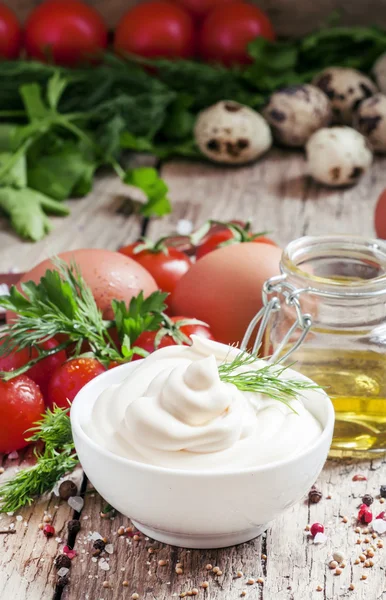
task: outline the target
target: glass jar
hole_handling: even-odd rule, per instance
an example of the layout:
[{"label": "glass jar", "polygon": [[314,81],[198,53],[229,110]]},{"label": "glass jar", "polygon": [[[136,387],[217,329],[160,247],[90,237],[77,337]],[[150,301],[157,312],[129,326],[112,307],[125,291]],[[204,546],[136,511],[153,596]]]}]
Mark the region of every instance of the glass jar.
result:
[{"label": "glass jar", "polygon": [[336,423],[331,456],[367,456],[386,451],[386,242],[345,235],[339,236],[305,237],[291,242],[283,253],[280,265],[282,276],[267,281],[264,292],[265,305],[271,307],[263,316],[269,324],[266,331],[265,354],[273,354],[273,361],[278,357],[325,388],[334,403],[336,414]]}]

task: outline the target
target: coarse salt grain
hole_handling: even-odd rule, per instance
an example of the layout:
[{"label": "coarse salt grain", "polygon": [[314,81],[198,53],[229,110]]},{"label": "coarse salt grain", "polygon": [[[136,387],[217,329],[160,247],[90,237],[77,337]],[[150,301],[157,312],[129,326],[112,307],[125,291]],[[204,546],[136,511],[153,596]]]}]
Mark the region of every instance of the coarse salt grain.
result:
[{"label": "coarse salt grain", "polygon": [[82,497],[78,496],[71,496],[68,500],[68,504],[74,511],[79,512],[81,511],[84,505],[84,500]]},{"label": "coarse salt grain", "polygon": [[108,554],[112,554],[114,550],[113,544],[109,543],[111,544],[106,544],[104,549]]},{"label": "coarse salt grain", "polygon": [[23,516],[21,515],[17,515],[16,517],[16,521],[21,521],[23,520]]},{"label": "coarse salt grain", "polygon": [[176,229],[177,235],[186,236],[190,235],[193,230],[193,225],[192,221],[185,219],[181,219],[177,222]]},{"label": "coarse salt grain", "polygon": [[99,561],[99,568],[100,568],[105,571],[111,570],[110,569],[110,567],[107,561],[103,558],[102,557]]},{"label": "coarse salt grain", "polygon": [[372,523],[372,529],[377,533],[381,535],[382,534],[386,532],[386,522],[385,520],[380,518],[376,518]]},{"label": "coarse salt grain", "polygon": [[314,544],[324,544],[327,540],[328,539],[326,534],[321,532],[318,532],[313,539]]},{"label": "coarse salt grain", "polygon": [[69,572],[69,568],[63,567],[59,569],[57,573],[58,577],[64,577]]}]

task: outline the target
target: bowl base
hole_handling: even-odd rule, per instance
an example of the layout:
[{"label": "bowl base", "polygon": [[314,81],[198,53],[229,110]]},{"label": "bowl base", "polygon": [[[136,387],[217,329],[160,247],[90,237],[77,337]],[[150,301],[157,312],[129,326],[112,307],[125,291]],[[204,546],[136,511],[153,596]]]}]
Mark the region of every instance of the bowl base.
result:
[{"label": "bowl base", "polygon": [[146,536],[163,543],[184,548],[197,549],[212,549],[228,547],[243,543],[251,540],[260,535],[267,529],[268,525],[261,525],[239,532],[227,534],[216,534],[212,535],[196,534],[192,535],[180,533],[167,532],[159,529],[148,527],[136,521],[132,520],[133,525]]}]

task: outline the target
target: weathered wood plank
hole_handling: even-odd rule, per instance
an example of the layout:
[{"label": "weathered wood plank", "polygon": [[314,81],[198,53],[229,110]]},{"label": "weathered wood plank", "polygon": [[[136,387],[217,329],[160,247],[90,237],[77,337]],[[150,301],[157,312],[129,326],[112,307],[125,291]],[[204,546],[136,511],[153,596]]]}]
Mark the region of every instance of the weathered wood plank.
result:
[{"label": "weathered wood plank", "polygon": [[[212,551],[186,550],[169,547],[140,536],[140,542],[117,534],[118,527],[129,525],[129,520],[119,514],[112,520],[99,517],[105,502],[97,495],[87,494],[82,516],[82,530],[77,539],[75,547],[79,554],[73,561],[70,582],[63,595],[63,600],[109,599],[117,600],[137,592],[141,600],[168,600],[196,587],[202,597],[212,600],[236,600],[245,589],[248,597],[261,600],[317,600],[321,599],[330,600],[348,596],[353,600],[383,600],[385,577],[385,550],[376,547],[377,540],[362,531],[366,528],[361,525],[361,534],[355,533],[357,508],[364,493],[378,494],[380,486],[386,479],[386,460],[362,463],[329,461],[317,483],[323,494],[323,498],[318,505],[311,505],[306,501],[292,508],[275,522],[264,537],[232,548]],[[109,571],[103,571],[91,558],[92,542],[87,541],[87,535],[95,530],[113,544],[113,554],[105,555],[109,560]],[[325,545],[315,545],[305,530],[306,525],[317,521],[324,524],[328,539]],[[372,543],[375,547],[374,567],[368,568],[354,564],[359,554],[369,548]],[[329,568],[328,564],[337,549],[347,557],[341,575],[337,576]],[[208,563],[219,567],[224,574],[218,577],[204,568]],[[358,472],[367,474],[368,481],[353,483],[352,478]],[[372,508],[376,515],[384,508],[377,497]],[[265,580],[263,584],[247,585],[248,578]],[[176,575],[176,563],[182,563],[184,574]],[[200,586],[203,581],[210,582],[206,594]],[[165,566],[158,565],[159,560],[168,561]],[[348,591],[351,583],[356,587],[353,591]],[[110,585],[107,589],[102,586],[105,581]],[[235,576],[239,570],[244,574],[240,577]],[[345,515],[349,518],[347,523],[342,522]],[[360,545],[355,544],[358,538],[363,541]],[[360,581],[364,573],[368,579]],[[128,587],[121,585],[126,579]]]},{"label": "weathered wood plank", "polygon": [[52,218],[54,227],[52,232],[38,243],[23,242],[16,234],[10,230],[7,223],[4,219],[0,219],[0,271],[18,270],[22,271],[30,268],[47,257],[54,255],[62,251],[88,247],[104,248],[115,250],[121,245],[137,238],[141,230],[141,218],[134,216],[127,216],[122,208],[129,192],[128,187],[122,183],[115,174],[106,174],[96,180],[93,191],[86,198],[68,201],[71,212],[70,216],[63,218]]},{"label": "weathered wood plank", "polygon": [[[25,507],[14,514],[0,515],[0,530],[5,530],[11,527],[16,530],[16,534],[0,534],[0,598],[18,600],[49,600],[53,597],[56,579],[56,571],[53,565],[54,558],[61,550],[63,544],[60,540],[65,540],[67,533],[67,523],[73,512],[67,503],[54,496],[43,498],[30,507]],[[0,477],[0,484],[13,475],[16,469],[22,469],[28,467],[32,462],[32,447],[25,452],[21,452],[19,460],[4,459],[3,464],[4,472]],[[47,539],[38,527],[46,514],[52,516],[52,523],[56,532],[54,537]]]},{"label": "weathered wood plank", "polygon": [[225,220],[238,219],[252,221],[254,231],[272,231],[271,237],[282,246],[301,235],[316,235],[340,233],[348,233],[374,236],[373,215],[375,203],[381,190],[386,187],[386,159],[377,157],[370,173],[355,187],[342,190],[324,188],[311,181],[306,175],[306,168],[303,154],[273,149],[269,156],[252,165],[240,168],[217,167],[211,164],[176,161],[165,164],[161,173],[169,185],[173,211],[168,217],[151,222],[146,235],[155,239],[175,229],[179,219],[189,219],[196,227],[209,218]]}]

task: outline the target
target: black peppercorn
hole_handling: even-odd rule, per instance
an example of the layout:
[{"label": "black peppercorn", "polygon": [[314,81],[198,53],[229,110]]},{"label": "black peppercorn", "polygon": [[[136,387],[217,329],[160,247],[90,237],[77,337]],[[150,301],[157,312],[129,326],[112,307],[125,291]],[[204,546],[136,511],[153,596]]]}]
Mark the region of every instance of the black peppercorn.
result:
[{"label": "black peppercorn", "polygon": [[67,574],[61,577],[58,577],[57,583],[57,587],[60,588],[64,588],[69,582],[69,578]]},{"label": "black peppercorn", "polygon": [[80,521],[76,519],[72,519],[74,520],[70,520],[67,525],[68,531],[71,534],[76,534],[80,531],[81,527]]},{"label": "black peppercorn", "polygon": [[386,485],[381,485],[380,488],[380,495],[382,498],[386,498]]},{"label": "black peppercorn", "polygon": [[365,494],[362,498],[362,503],[368,505],[366,506],[370,506],[373,502],[374,501],[372,496],[369,494]]},{"label": "black peppercorn", "polygon": [[60,484],[59,489],[59,494],[60,498],[64,500],[68,500],[70,497],[75,496],[77,495],[78,491],[76,484],[73,481],[69,480],[65,480]]},{"label": "black peppercorn", "polygon": [[321,500],[322,496],[322,492],[320,492],[314,485],[309,492],[308,497],[310,502],[314,504],[318,503]]},{"label": "black peppercorn", "polygon": [[104,550],[106,545],[103,539],[98,539],[94,542],[93,547],[95,550],[99,550],[100,552]]},{"label": "black peppercorn", "polygon": [[70,558],[66,555],[64,554],[60,554],[62,555],[57,556],[55,560],[55,566],[58,571],[62,568],[66,568],[70,569],[71,567],[71,562]]}]

